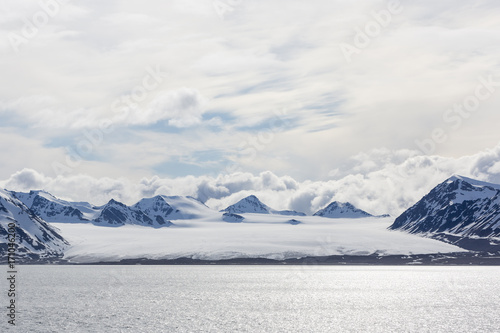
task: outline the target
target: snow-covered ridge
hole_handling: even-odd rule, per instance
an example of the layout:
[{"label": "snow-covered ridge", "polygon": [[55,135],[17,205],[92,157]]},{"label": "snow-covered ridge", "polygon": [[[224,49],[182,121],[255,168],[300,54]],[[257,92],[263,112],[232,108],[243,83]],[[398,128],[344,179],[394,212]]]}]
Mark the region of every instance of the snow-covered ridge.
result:
[{"label": "snow-covered ridge", "polygon": [[445,181],[448,183],[452,183],[456,181],[462,181],[471,185],[482,188],[487,187],[494,188],[492,189],[500,190],[500,184],[496,184],[478,180],[458,175],[454,175]]},{"label": "snow-covered ridge", "polygon": [[465,237],[500,237],[500,185],[478,181],[469,178],[458,176],[453,176],[437,186],[413,206],[398,217],[390,228],[394,230],[404,230],[411,233],[430,234],[443,233]]},{"label": "snow-covered ridge", "polygon": [[16,259],[28,257],[33,258],[41,258],[62,256],[63,252],[69,245],[67,241],[60,235],[58,229],[50,225],[31,211],[11,192],[0,189],[0,235],[5,236],[0,243],[0,254],[6,257],[7,243],[7,237],[9,225],[15,224],[15,229]]},{"label": "snow-covered ridge", "polygon": [[215,212],[199,201],[191,197],[171,196],[165,196],[159,195],[152,198],[144,198],[134,205],[128,206],[116,200],[112,199],[106,204],[102,206],[97,206],[84,202],[71,202],[59,199],[45,191],[30,191],[29,193],[11,192],[14,196],[22,202],[36,215],[49,222],[62,223],[92,223],[101,226],[119,226],[130,224],[157,227],[165,227],[173,225],[170,220],[191,219],[214,214]]}]

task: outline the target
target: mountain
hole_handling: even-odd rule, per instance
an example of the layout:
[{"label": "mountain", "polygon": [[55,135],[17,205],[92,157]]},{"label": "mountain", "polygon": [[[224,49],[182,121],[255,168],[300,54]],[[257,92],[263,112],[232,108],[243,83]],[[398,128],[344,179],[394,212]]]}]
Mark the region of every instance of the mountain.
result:
[{"label": "mountain", "polygon": [[168,204],[162,196],[156,196],[152,198],[145,198],[141,200],[133,206],[136,210],[141,211],[155,224],[158,226],[170,226],[174,224],[168,220],[168,216],[174,213],[178,212],[178,210],[174,210],[174,208]]},{"label": "mountain", "polygon": [[254,195],[251,195],[242,199],[236,203],[227,207],[227,208],[221,211],[222,212],[232,213],[234,214],[251,213],[268,214],[287,215],[304,216],[307,214],[290,210],[285,210],[281,211],[275,210],[264,204]]},{"label": "mountain", "polygon": [[191,197],[171,196],[158,196],[151,198],[145,198],[130,207],[113,199],[104,206],[97,207],[85,202],[71,202],[59,199],[47,192],[38,190],[27,193],[19,192],[11,192],[14,196],[22,202],[36,215],[48,222],[61,223],[93,223],[97,225],[118,226],[128,224],[133,224],[160,227],[173,225],[169,219],[189,219],[201,217],[215,212],[199,201]]},{"label": "mountain", "polygon": [[470,238],[479,237],[500,237],[500,185],[480,181],[460,176],[453,176],[437,186],[413,206],[400,215],[388,229],[395,230],[403,230],[415,234],[443,234]]},{"label": "mountain", "polygon": [[349,203],[343,203],[334,201],[324,208],[317,211],[313,216],[318,216],[330,218],[356,218],[371,217],[372,215],[364,211],[357,208]]},{"label": "mountain", "polygon": [[271,208],[264,204],[254,195],[251,195],[242,199],[236,203],[227,207],[227,208],[221,211],[235,214],[247,213],[251,213],[270,214]]},{"label": "mountain", "polygon": [[0,235],[3,243],[0,243],[0,256],[6,259],[9,247],[8,242],[9,235],[15,230],[16,259],[43,259],[55,257],[62,257],[64,251],[70,244],[59,234],[57,229],[51,226],[38,216],[33,213],[23,202],[16,198],[15,193],[0,189]]},{"label": "mountain", "polygon": [[98,225],[113,226],[119,226],[127,224],[135,224],[153,226],[155,222],[143,212],[139,209],[135,209],[113,199],[111,199],[107,204],[102,207],[100,214],[94,221],[94,224]]},{"label": "mountain", "polygon": [[69,223],[83,223],[88,222],[95,217],[98,213],[89,203],[75,203],[59,199],[47,192],[43,191],[30,191],[29,193],[17,192],[12,192],[14,196],[22,202],[35,214],[48,222]]}]

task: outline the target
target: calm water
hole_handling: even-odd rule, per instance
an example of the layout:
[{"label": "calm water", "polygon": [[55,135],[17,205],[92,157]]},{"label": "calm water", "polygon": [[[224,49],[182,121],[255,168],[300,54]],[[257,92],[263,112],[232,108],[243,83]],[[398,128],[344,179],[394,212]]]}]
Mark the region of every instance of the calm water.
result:
[{"label": "calm water", "polygon": [[[255,266],[21,266],[19,274],[18,325],[17,332],[500,332],[500,267],[335,267],[290,266],[286,267]],[[0,331],[6,331],[6,316],[4,310]],[[2,308],[7,304],[7,297],[3,291]],[[7,290],[6,285],[2,282],[2,290]]]}]

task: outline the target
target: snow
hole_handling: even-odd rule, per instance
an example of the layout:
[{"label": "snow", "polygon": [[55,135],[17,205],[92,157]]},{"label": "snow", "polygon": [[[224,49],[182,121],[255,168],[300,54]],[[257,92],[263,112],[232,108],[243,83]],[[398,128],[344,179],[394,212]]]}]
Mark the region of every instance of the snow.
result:
[{"label": "snow", "polygon": [[174,209],[179,211],[178,213],[174,213],[168,216],[169,218],[174,219],[186,219],[200,217],[207,215],[213,214],[215,212],[201,202],[192,197],[174,196],[162,196],[167,203]]},{"label": "snow", "polygon": [[496,189],[496,190],[500,190],[500,184],[496,184],[477,180],[470,178],[458,175],[454,175],[447,180],[447,183],[451,183],[457,180],[461,180],[466,182],[474,186],[482,188],[486,187],[490,187]]},{"label": "snow", "polygon": [[83,224],[52,223],[72,245],[65,253],[65,258],[75,262],[115,261],[129,258],[172,259],[182,257],[215,260],[231,258],[254,257],[279,259],[312,256],[343,255],[369,255],[375,253],[386,255],[393,254],[405,255],[412,254],[463,252],[460,248],[438,241],[387,229],[394,219],[387,218],[331,219],[314,216],[301,217],[300,224],[291,225],[289,217],[274,215],[252,214],[241,214],[245,219],[240,223],[228,223],[223,221],[220,213],[198,219],[173,221],[175,226],[157,229],[134,225],[128,225],[112,228]]},{"label": "snow", "polygon": [[[19,248],[30,251],[32,253],[37,253],[41,254],[47,252],[61,253],[68,246],[62,240],[57,237],[57,228],[51,227],[42,220],[37,217],[33,217],[26,206],[9,192],[5,190],[0,190],[0,207],[5,208],[7,212],[0,210],[0,232],[5,232],[8,228],[9,223],[14,222],[16,227],[16,242]],[[22,230],[25,234],[20,234],[18,230]]]}]

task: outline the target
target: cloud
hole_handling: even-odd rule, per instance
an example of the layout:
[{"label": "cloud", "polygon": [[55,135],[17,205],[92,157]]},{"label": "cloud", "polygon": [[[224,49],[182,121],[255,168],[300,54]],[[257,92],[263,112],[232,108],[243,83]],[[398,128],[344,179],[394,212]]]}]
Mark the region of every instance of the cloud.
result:
[{"label": "cloud", "polygon": [[177,127],[189,127],[201,123],[203,113],[206,111],[206,106],[207,102],[198,91],[186,88],[182,88],[172,92],[162,94],[156,97],[151,102],[146,110],[137,112],[138,114],[134,115],[129,123],[146,124],[156,123],[161,120],[168,120],[169,125]]},{"label": "cloud", "polygon": [[[149,197],[160,194],[169,195],[189,195],[198,198],[214,209],[222,209],[251,194],[257,195],[264,203],[276,209],[291,209],[311,214],[334,200],[351,203],[373,214],[389,214],[396,216],[416,202],[435,186],[452,175],[457,174],[500,184],[500,143],[497,147],[480,152],[474,155],[452,158],[419,155],[414,152],[402,151],[377,150],[353,156],[343,170],[338,171],[339,178],[325,181],[306,181],[300,182],[288,176],[278,176],[268,170],[259,174],[243,173],[222,174],[215,177],[210,176],[166,178],[156,176],[135,182],[125,178],[96,178],[86,175],[49,177],[31,169],[25,169],[13,174],[7,179],[0,182],[0,186],[11,190],[26,191],[32,189],[44,189],[59,197],[79,201],[87,201],[97,204],[102,204],[113,198],[132,204],[144,197]],[[359,169],[357,173],[349,173],[353,165],[369,165]]]},{"label": "cloud", "polygon": [[[62,153],[64,146],[83,140],[80,129],[97,129],[102,120],[110,119],[117,125],[113,136],[107,136],[102,144],[101,164],[84,163],[77,171],[98,178],[108,169],[107,176],[114,178],[117,165],[135,178],[190,173],[180,164],[173,173],[167,167],[160,173],[158,164],[205,152],[209,146],[216,153],[209,158],[238,163],[241,171],[257,174],[268,169],[276,174],[293,176],[296,181],[342,179],[351,165],[351,173],[367,175],[383,167],[388,154],[374,151],[384,148],[409,158],[408,152],[418,149],[417,141],[429,140],[435,129],[444,129],[446,140],[436,145],[435,154],[457,158],[493,146],[500,140],[499,124],[500,90],[497,86],[494,93],[456,127],[442,118],[445,112],[474,92],[480,77],[494,76],[499,81],[500,35],[498,31],[499,7],[493,0],[480,1],[402,2],[403,10],[347,62],[339,47],[343,43],[353,44],[358,31],[374,20],[373,12],[387,10],[388,1],[357,2],[314,0],[309,2],[273,1],[225,1],[234,7],[230,14],[221,16],[210,1],[152,1],[146,4],[129,1],[89,2],[65,2],[60,11],[15,51],[8,42],[8,33],[22,34],[26,23],[41,8],[38,3],[22,4],[13,0],[5,0],[7,14],[0,19],[0,60],[1,78],[0,107],[1,129],[8,123],[41,148],[56,142]],[[244,137],[257,138],[274,112],[286,108],[289,125],[274,133],[273,139],[257,143],[258,150]],[[46,157],[39,162],[19,167],[19,161],[8,161],[7,175],[26,167],[48,174]],[[167,157],[158,159],[158,131],[167,132],[162,142],[174,142]],[[138,169],[135,159],[127,159],[131,137],[143,140],[135,143],[144,162]],[[161,78],[158,82],[147,79],[148,69],[161,69]],[[255,156],[237,156],[241,141],[244,151],[256,150]],[[19,152],[26,147],[12,139]],[[350,158],[363,151],[368,157]],[[144,81],[151,88],[143,95]],[[182,130],[188,127],[196,128],[188,134]],[[399,165],[400,161],[393,156],[392,164]],[[297,194],[297,203],[306,196]],[[493,164],[488,167],[494,171],[499,168]]]},{"label": "cloud", "polygon": [[[183,87],[172,91],[149,92],[141,86],[137,86],[132,94],[122,96],[111,105],[112,113],[108,110],[90,109],[65,109],[54,96],[38,95],[25,97],[9,102],[0,103],[0,112],[13,110],[25,116],[25,120],[29,121],[34,127],[51,128],[93,128],[98,127],[104,121],[117,126],[140,125],[151,125],[166,120],[169,125],[176,127],[190,127],[201,123],[203,114],[205,113],[208,100],[200,94],[197,90]],[[143,102],[147,97],[150,101]],[[152,99],[148,94],[153,95]]]}]

